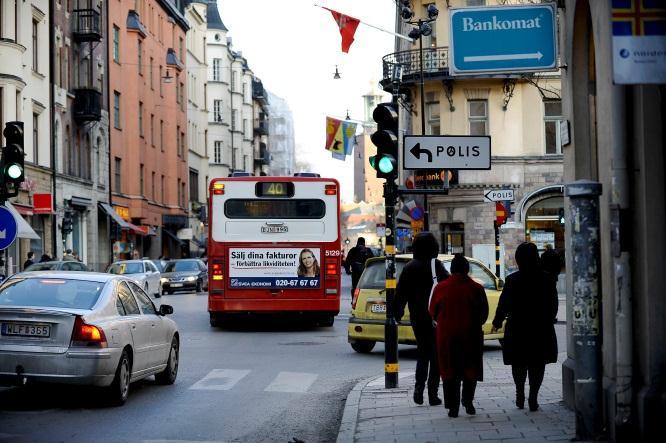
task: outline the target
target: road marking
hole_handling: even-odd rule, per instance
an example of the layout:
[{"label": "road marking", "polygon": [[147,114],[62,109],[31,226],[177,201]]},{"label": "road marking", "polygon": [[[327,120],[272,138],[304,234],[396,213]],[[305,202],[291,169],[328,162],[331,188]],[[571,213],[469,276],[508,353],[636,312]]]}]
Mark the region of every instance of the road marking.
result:
[{"label": "road marking", "polygon": [[232,369],[214,369],[208,373],[205,377],[194,384],[188,389],[197,390],[231,390],[237,383],[251,372],[250,370]]},{"label": "road marking", "polygon": [[275,392],[284,392],[305,393],[318,376],[317,374],[296,372],[280,372],[264,390],[264,391]]}]

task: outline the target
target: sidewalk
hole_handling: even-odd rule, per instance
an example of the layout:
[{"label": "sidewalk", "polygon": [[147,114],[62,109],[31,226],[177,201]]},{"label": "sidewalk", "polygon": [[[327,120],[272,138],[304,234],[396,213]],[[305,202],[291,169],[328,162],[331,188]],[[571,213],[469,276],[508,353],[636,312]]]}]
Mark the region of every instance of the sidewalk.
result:
[{"label": "sidewalk", "polygon": [[[412,400],[414,381],[414,370],[400,373],[398,389],[384,389],[384,375],[360,382],[350,393],[347,399],[337,441],[341,443],[354,442],[485,442],[539,442],[568,441],[575,437],[575,413],[563,406],[561,390],[561,363],[566,357],[565,353],[559,353],[559,363],[547,365],[543,384],[539,394],[540,409],[536,412],[529,412],[526,401],[525,410],[518,410],[515,405],[515,390],[509,366],[504,365],[499,354],[492,357],[484,356],[484,381],[478,384],[474,404],[477,412],[475,416],[466,415],[461,405],[459,418],[450,419],[444,406],[428,407],[427,394],[424,405],[418,406]],[[442,397],[441,385],[439,396]]]}]

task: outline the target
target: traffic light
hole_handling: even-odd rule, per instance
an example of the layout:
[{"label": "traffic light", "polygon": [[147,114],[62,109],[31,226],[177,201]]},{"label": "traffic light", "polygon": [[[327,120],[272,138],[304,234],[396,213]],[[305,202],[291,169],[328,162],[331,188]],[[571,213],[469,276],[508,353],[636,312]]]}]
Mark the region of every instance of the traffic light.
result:
[{"label": "traffic light", "polygon": [[558,214],[559,222],[560,224],[564,225],[565,223],[565,217],[564,208],[559,208]]},{"label": "traffic light", "polygon": [[0,159],[0,193],[4,199],[18,195],[19,186],[24,180],[24,139],[23,122],[16,121],[6,123],[3,133],[7,144],[2,149],[2,155]]},{"label": "traffic light", "polygon": [[64,237],[73,231],[73,215],[71,211],[67,209],[64,213],[63,220],[62,219],[61,230]]},{"label": "traffic light", "polygon": [[394,181],[398,176],[397,160],[398,156],[398,109],[397,104],[389,102],[387,103],[381,103],[373,110],[373,119],[377,124],[378,128],[376,132],[371,135],[371,141],[377,148],[377,154],[369,159],[372,167],[377,171],[376,177]]}]

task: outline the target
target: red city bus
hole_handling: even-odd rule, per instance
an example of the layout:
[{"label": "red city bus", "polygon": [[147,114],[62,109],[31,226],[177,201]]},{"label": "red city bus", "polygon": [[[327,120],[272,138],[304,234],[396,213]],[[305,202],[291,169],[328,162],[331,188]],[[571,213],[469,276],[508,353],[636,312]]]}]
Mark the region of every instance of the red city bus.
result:
[{"label": "red city bus", "polygon": [[217,326],[229,316],[248,313],[265,314],[292,313],[311,318],[326,326],[332,326],[340,307],[341,265],[339,184],[335,179],[314,177],[291,177],[246,176],[213,179],[210,184],[208,253],[209,281],[208,308],[211,326]]}]

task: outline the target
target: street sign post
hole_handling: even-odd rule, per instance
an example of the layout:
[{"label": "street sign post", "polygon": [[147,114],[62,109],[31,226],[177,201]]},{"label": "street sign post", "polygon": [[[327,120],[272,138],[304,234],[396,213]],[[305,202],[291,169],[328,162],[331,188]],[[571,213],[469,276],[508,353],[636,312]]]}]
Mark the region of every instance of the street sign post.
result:
[{"label": "street sign post", "polygon": [[486,170],[491,168],[491,141],[490,136],[425,136],[405,135],[403,142],[403,167],[408,170],[421,169],[453,169]]},{"label": "street sign post", "polygon": [[557,70],[557,31],[555,2],[546,4],[513,6],[466,8],[451,8],[449,13],[450,21],[450,50],[449,67],[451,75],[537,72],[542,71]]},{"label": "street sign post", "polygon": [[496,190],[484,190],[484,202],[495,202],[514,201],[514,189],[498,189]]},{"label": "street sign post", "polygon": [[10,246],[14,242],[16,238],[18,229],[16,220],[11,212],[4,206],[0,206],[0,250],[4,250]]}]

